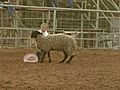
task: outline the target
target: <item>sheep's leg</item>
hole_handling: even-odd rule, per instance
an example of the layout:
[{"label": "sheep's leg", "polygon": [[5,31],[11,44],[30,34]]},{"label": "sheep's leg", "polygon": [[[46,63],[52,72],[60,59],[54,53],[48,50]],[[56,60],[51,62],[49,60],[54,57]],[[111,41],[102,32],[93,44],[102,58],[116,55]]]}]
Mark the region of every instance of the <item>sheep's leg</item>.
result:
[{"label": "sheep's leg", "polygon": [[40,61],[41,52],[37,51],[36,54],[38,57],[38,61]]},{"label": "sheep's leg", "polygon": [[61,61],[59,62],[62,63],[66,60],[68,56],[65,51],[63,51],[64,55],[64,59]]},{"label": "sheep's leg", "polygon": [[47,52],[42,51],[41,55],[42,57],[41,58],[41,62],[40,60],[41,64],[44,60],[46,53]]},{"label": "sheep's leg", "polygon": [[50,52],[48,52],[49,63],[51,63]]},{"label": "sheep's leg", "polygon": [[72,55],[66,63],[71,63],[69,62],[73,59],[74,55]]}]

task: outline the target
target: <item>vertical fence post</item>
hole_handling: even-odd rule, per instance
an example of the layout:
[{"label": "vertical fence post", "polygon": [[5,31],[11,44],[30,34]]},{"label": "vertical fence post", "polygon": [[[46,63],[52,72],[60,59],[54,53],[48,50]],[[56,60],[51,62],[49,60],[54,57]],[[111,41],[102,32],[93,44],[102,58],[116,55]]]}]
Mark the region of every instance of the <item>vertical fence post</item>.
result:
[{"label": "vertical fence post", "polygon": [[81,48],[84,47],[83,44],[83,13],[85,12],[81,13],[81,39],[80,46]]},{"label": "vertical fence post", "polygon": [[49,25],[50,20],[50,16],[51,18],[50,13],[51,13],[49,9],[48,14],[47,21],[46,21]]},{"label": "vertical fence post", "polygon": [[53,33],[57,32],[56,31],[56,27],[57,29],[56,24],[57,26],[56,21],[56,16],[57,12],[58,11],[54,10],[53,15]]},{"label": "vertical fence post", "polygon": [[[98,31],[99,25],[99,12],[96,12],[96,33]],[[99,46],[98,45],[97,34],[96,36],[96,40],[95,47],[98,48]],[[100,0],[97,0],[97,3],[98,7],[100,2],[98,1]],[[99,10],[99,7],[98,8],[97,6],[97,10]]]}]

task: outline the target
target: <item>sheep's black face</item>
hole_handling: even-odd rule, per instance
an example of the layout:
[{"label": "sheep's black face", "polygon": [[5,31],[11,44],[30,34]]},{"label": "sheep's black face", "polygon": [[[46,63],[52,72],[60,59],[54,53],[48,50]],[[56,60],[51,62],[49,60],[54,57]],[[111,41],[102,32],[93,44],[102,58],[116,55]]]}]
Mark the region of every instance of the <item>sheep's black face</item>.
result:
[{"label": "sheep's black face", "polygon": [[31,36],[31,38],[37,38],[38,35],[41,34],[40,32],[36,31],[32,31]]}]

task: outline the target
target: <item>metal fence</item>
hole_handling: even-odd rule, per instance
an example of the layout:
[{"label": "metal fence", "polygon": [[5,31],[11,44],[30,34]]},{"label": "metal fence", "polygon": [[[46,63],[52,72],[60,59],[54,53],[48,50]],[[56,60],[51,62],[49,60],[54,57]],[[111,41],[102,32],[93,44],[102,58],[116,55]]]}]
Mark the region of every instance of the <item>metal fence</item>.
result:
[{"label": "metal fence", "polygon": [[[77,46],[83,48],[94,48],[92,49],[100,48],[104,48],[119,49],[120,43],[120,10],[116,11],[115,9],[114,11],[108,10],[99,10],[99,8],[97,9],[84,9],[66,8],[46,7],[33,6],[15,5],[2,5],[2,7],[0,9],[0,46],[3,47],[31,47],[31,40],[30,35],[32,30],[36,30],[40,29],[40,27],[41,23],[46,22],[49,24],[49,28],[50,28],[48,32],[51,33],[63,33],[71,35],[77,40]],[[14,11],[10,13],[8,12],[8,8],[13,8],[15,9],[15,13]]]}]

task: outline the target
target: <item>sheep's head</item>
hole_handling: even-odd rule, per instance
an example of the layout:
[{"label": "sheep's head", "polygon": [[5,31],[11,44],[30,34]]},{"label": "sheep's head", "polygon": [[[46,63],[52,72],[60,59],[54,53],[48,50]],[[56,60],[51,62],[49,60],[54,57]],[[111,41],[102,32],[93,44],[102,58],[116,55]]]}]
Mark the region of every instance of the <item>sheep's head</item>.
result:
[{"label": "sheep's head", "polygon": [[31,38],[38,38],[36,37],[40,34],[43,34],[38,31],[32,31],[31,36]]}]

